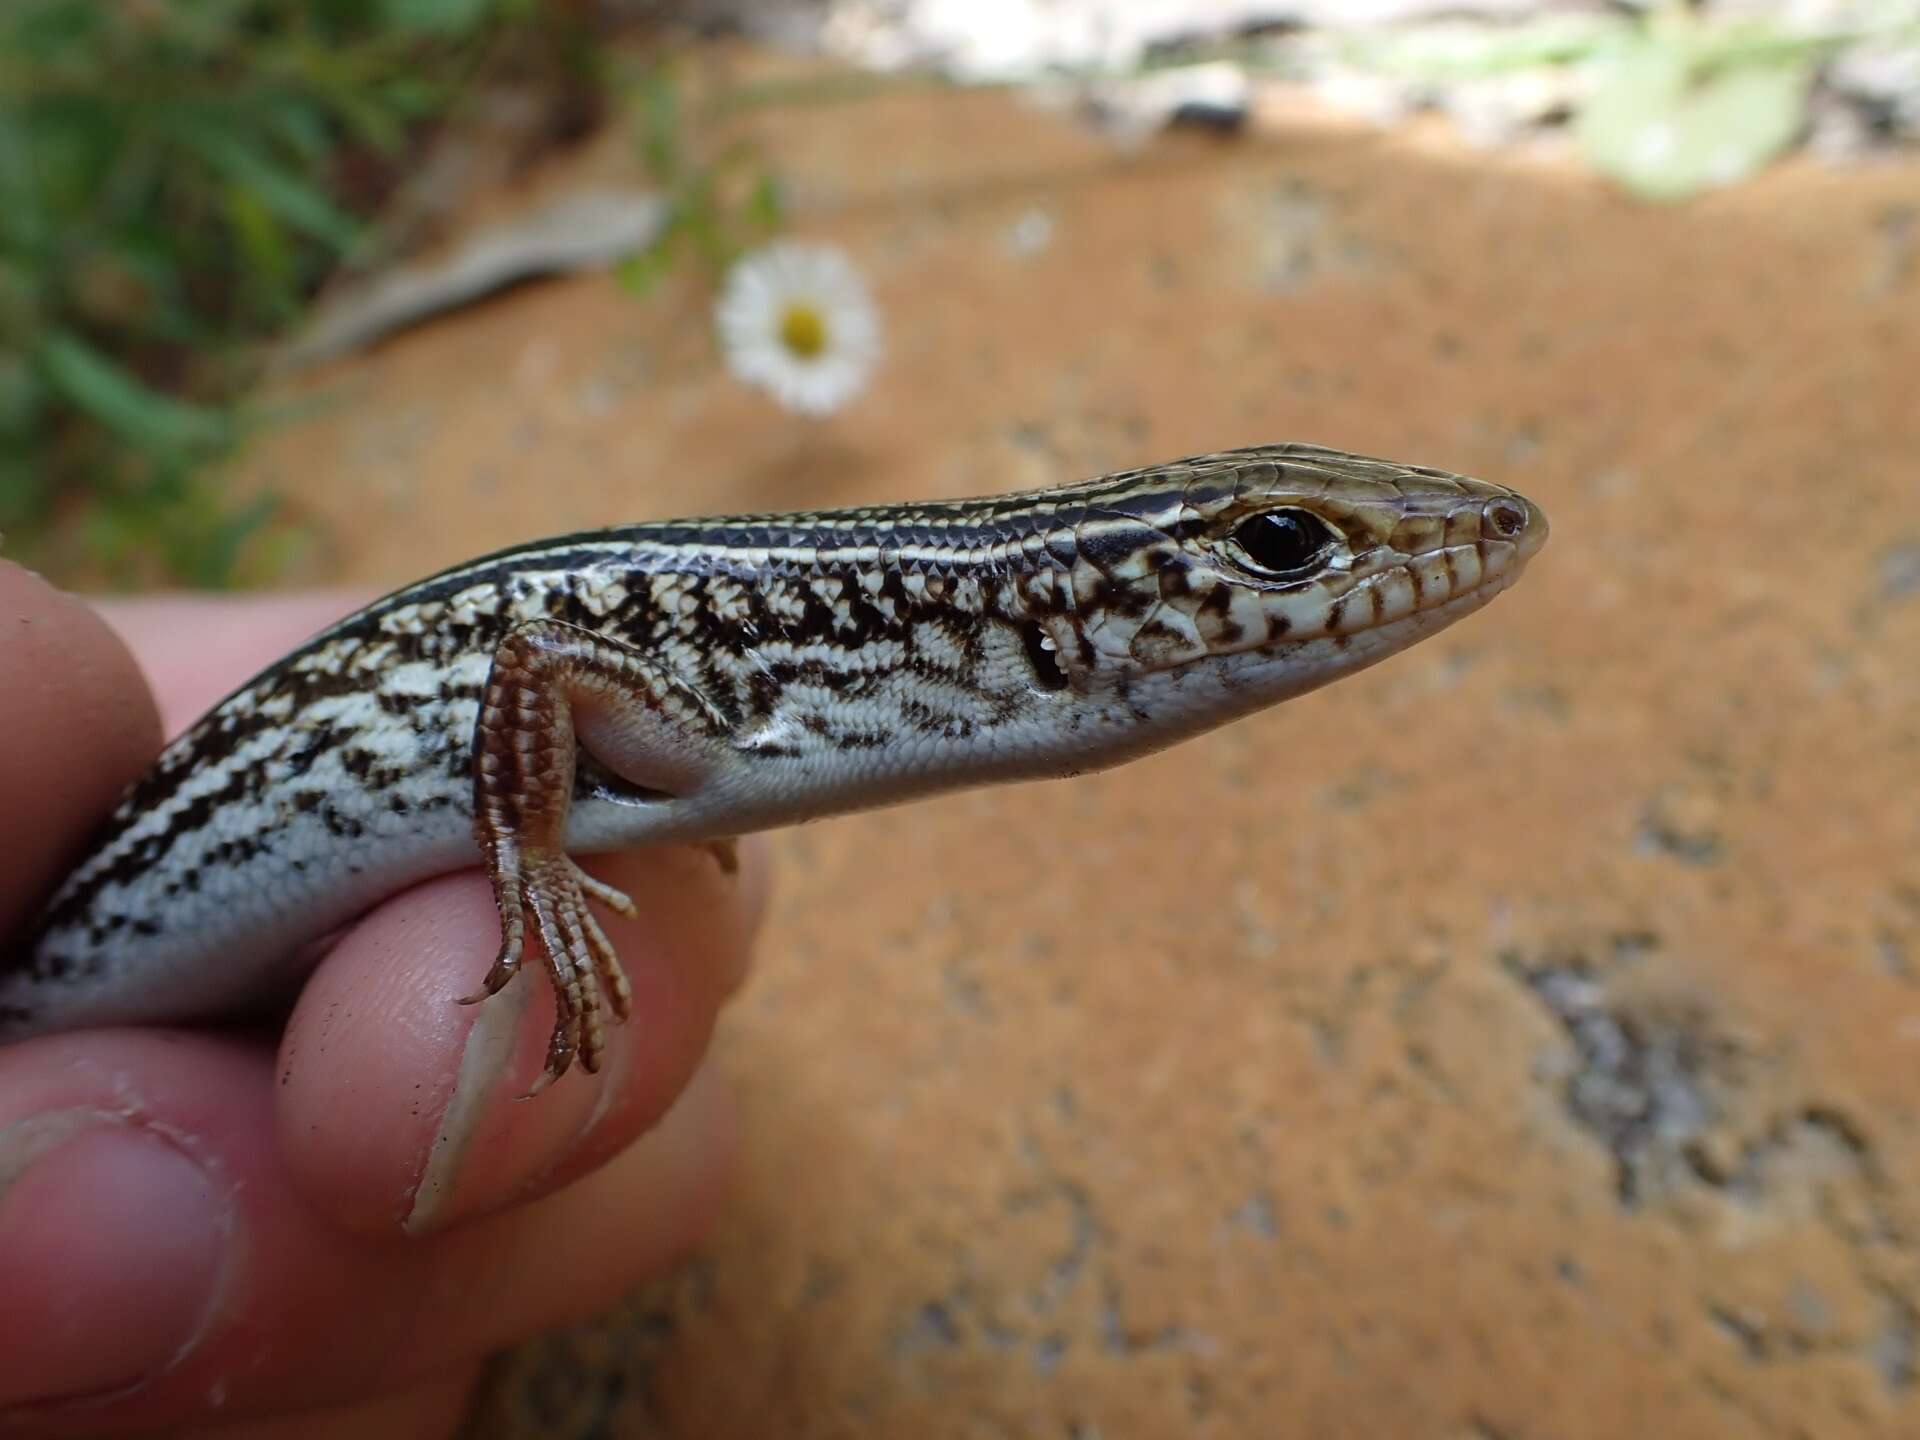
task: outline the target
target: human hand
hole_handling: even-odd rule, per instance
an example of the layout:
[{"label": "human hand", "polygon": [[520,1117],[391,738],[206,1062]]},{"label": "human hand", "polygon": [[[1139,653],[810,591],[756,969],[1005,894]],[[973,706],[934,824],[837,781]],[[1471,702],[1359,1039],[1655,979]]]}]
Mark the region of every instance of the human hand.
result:
[{"label": "human hand", "polygon": [[[453,1429],[485,1354],[538,1330],[599,1310],[682,1254],[713,1218],[736,1138],[730,1099],[702,1061],[719,1006],[740,985],[767,888],[763,850],[747,845],[734,878],[699,851],[660,849],[594,860],[592,870],[633,897],[643,920],[602,916],[634,987],[634,1019],[611,1032],[608,1060],[598,1077],[571,1076],[530,1103],[515,1099],[543,1066],[552,995],[537,976],[476,1007],[455,1003],[478,987],[499,941],[490,889],[478,871],[438,878],[392,899],[339,936],[301,994],[282,1038],[232,1031],[124,1029],[45,1036],[0,1050],[0,1434],[98,1434],[157,1428],[276,1439],[327,1434],[430,1436]],[[104,607],[151,677],[93,609],[0,562],[0,937],[17,937],[95,822],[171,734],[245,676],[351,606],[350,598],[143,601]]]}]

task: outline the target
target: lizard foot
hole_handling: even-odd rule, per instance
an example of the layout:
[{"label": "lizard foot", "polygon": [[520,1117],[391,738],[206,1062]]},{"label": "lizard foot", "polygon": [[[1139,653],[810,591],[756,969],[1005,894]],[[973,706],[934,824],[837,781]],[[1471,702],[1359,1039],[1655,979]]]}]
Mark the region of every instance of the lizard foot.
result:
[{"label": "lizard foot", "polygon": [[502,920],[502,946],[479,992],[461,1003],[475,1003],[501,990],[518,972],[524,946],[526,908],[531,908],[555,994],[556,1015],[544,1069],[523,1098],[538,1094],[570,1068],[576,1056],[587,1072],[598,1072],[605,1050],[605,1012],[610,1009],[618,1020],[627,1020],[631,1009],[631,992],[615,949],[587,904],[589,898],[630,919],[638,912],[627,895],[587,874],[571,857],[563,855],[528,865],[520,878],[496,888]]}]

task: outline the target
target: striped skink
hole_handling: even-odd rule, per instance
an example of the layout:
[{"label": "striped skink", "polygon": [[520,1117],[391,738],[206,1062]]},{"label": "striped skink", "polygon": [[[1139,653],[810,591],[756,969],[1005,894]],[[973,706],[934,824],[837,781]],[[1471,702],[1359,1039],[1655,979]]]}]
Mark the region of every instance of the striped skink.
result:
[{"label": "striped skink", "polygon": [[284,989],[329,933],[412,882],[483,860],[499,907],[503,940],[483,993],[511,982],[534,935],[558,997],[544,1081],[600,1062],[606,1014],[626,1015],[627,983],[589,902],[630,914],[627,898],[583,872],[571,855],[661,841],[724,843],[744,833],[969,785],[1073,774],[1133,758],[1382,660],[1480,607],[1513,582],[1548,534],[1539,508],[1499,485],[1306,445],[1277,445],[1202,456],[1032,493],[960,501],[625,526],[540,541],[472,561],[398,591],[335,625],[237,690],[173,743],[126,793],[23,943],[0,955],[0,1039],[81,1026],[210,1018]]}]

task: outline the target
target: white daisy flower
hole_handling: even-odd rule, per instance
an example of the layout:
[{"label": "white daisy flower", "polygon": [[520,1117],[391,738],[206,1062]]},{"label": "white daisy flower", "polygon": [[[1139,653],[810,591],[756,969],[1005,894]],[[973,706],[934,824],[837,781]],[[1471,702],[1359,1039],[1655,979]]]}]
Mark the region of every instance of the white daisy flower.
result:
[{"label": "white daisy flower", "polygon": [[839,249],[777,241],[740,259],[731,269],[716,307],[716,322],[727,365],[737,379],[768,391],[783,407],[818,417],[840,409],[865,387],[881,355],[879,315],[857,270]]}]

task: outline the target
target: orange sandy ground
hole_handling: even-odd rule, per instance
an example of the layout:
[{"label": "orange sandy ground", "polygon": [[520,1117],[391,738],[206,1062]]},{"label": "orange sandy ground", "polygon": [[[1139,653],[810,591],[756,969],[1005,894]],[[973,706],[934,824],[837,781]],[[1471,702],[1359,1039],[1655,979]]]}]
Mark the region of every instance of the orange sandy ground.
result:
[{"label": "orange sandy ground", "polygon": [[[1469,154],[1423,130],[1388,139],[1284,118],[1237,142],[1174,135],[1128,157],[1070,119],[999,94],[964,92],[817,106],[764,121],[761,141],[794,190],[796,232],[850,249],[887,312],[891,354],[872,391],[831,423],[795,421],[725,378],[693,274],[638,302],[605,277],[531,286],[301,381],[320,412],[263,443],[252,471],[295,496],[332,538],[304,577],[385,585],[508,541],[619,519],[993,491],[1264,439],[1304,438],[1504,479],[1544,504],[1556,533],[1529,580],[1487,613],[1365,677],[1114,774],[947,799],[785,834],[763,968],[719,1041],[748,1107],[747,1153],[735,1204],[694,1264],[602,1325],[555,1337],[504,1362],[473,1424],[476,1436],[1435,1437],[1451,1440],[1920,1435],[1920,261],[1920,170],[1787,168],[1679,211],[1640,208],[1561,165]],[[542,173],[542,188],[636,171],[627,141],[614,135]]]}]

